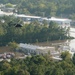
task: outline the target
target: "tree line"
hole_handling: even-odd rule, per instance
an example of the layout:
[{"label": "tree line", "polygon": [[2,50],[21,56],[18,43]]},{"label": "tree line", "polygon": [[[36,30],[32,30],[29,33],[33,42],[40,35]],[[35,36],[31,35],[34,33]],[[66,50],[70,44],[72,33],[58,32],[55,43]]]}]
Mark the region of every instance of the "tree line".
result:
[{"label": "tree line", "polygon": [[[51,41],[58,40],[63,40],[69,38],[68,35],[67,37],[68,31],[65,29],[67,28],[62,28],[57,25],[56,23],[52,22],[49,23],[49,24],[46,22],[45,21],[41,24],[37,21],[32,22],[29,24],[24,24],[20,19],[16,18],[13,16],[3,16],[5,17],[1,17],[0,26],[0,45],[6,45],[10,42],[14,41],[18,43],[22,43],[20,42],[24,43],[28,43],[41,42]],[[24,25],[21,27],[15,27],[17,23]],[[5,22],[3,24],[2,20],[2,18]]]},{"label": "tree line", "polygon": [[43,55],[38,55],[30,57],[28,57],[24,59],[13,59],[15,58],[11,59],[11,62],[4,61],[0,62],[0,75],[75,75],[75,59],[74,61],[75,57],[75,53],[72,59],[70,58],[68,53],[64,53],[64,54],[61,55],[65,58],[64,59],[60,61],[56,61],[51,58],[51,57],[47,55],[41,56]]}]

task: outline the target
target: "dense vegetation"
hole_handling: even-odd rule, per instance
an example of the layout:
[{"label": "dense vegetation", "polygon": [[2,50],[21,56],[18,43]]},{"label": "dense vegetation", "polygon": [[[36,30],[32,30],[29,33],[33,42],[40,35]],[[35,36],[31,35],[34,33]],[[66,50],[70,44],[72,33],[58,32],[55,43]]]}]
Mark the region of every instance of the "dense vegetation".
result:
[{"label": "dense vegetation", "polygon": [[15,0],[17,1],[13,0],[0,0],[0,3],[4,3],[4,4],[8,3],[17,4],[16,9],[18,9],[18,13],[21,13],[31,15],[45,16],[47,17],[50,16],[55,16],[64,17],[68,17],[74,19],[75,19],[75,12],[74,14],[75,10],[75,0]]},{"label": "dense vegetation", "polygon": [[[20,42],[24,43],[28,43],[39,42],[49,41],[56,40],[62,40],[67,38],[68,31],[64,28],[60,28],[56,23],[50,22],[48,27],[47,21],[46,23],[45,20],[43,24],[38,23],[40,22],[35,21],[29,24],[22,24],[24,23],[20,20],[16,18],[15,18],[12,16],[6,17],[8,16],[4,16],[3,19],[5,20],[4,24],[1,19],[0,26],[0,45],[5,45],[10,42],[14,41],[18,43],[22,43]],[[14,26],[18,23],[20,23],[24,26],[20,27],[16,27]]]},{"label": "dense vegetation", "polygon": [[[47,55],[45,56],[38,55],[36,56],[28,57],[25,59],[12,59],[12,61],[10,62],[5,62],[7,61],[0,62],[0,75],[75,75],[75,60],[70,59],[67,55],[64,60],[57,62],[59,61],[52,61],[54,60]],[[75,59],[75,55],[74,54],[73,59]]]}]

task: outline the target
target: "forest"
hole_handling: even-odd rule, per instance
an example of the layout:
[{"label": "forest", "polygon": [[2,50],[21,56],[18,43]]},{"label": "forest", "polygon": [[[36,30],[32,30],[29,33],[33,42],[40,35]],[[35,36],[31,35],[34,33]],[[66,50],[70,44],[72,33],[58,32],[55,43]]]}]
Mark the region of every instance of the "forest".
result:
[{"label": "forest", "polygon": [[62,55],[62,58],[65,58],[61,61],[57,61],[53,60],[50,56],[46,55],[43,56],[39,55],[34,56],[25,58],[26,59],[15,59],[13,58],[11,62],[4,61],[0,62],[0,75],[75,75],[75,53],[72,59],[69,57],[71,55],[64,53],[64,55]]},{"label": "forest", "polygon": [[[13,42],[14,41],[18,43],[30,43],[41,42],[45,42],[57,40],[62,40],[70,38],[71,37],[67,36],[69,31],[67,30],[69,29],[59,27],[58,24],[54,23],[55,22],[51,22],[48,24],[45,20],[41,25],[38,21],[34,21],[29,24],[24,24],[20,19],[16,18],[13,16],[3,16],[5,17],[1,17],[0,26],[0,46],[6,45],[10,42]],[[21,27],[16,27],[16,23],[17,25],[18,23],[24,25]],[[2,22],[3,19],[5,22]]]},{"label": "forest", "polygon": [[18,10],[17,13],[22,14],[30,15],[43,16],[43,17],[46,16],[44,17],[52,16],[57,17],[68,18],[75,19],[75,0],[15,0],[17,1],[13,0],[0,0],[0,3],[6,4],[7,3],[16,4],[16,7],[14,7]]}]

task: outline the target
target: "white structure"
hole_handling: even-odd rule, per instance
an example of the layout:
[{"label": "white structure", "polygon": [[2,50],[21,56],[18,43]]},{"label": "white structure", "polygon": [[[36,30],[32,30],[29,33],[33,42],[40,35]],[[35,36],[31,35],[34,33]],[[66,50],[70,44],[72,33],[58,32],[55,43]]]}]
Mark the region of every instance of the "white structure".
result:
[{"label": "white structure", "polygon": [[36,20],[40,22],[44,21],[43,20],[43,18],[39,16],[32,16],[21,14],[14,14],[14,16],[21,19],[25,22],[28,23],[29,21],[29,23]]},{"label": "white structure", "polygon": [[56,22],[58,25],[64,27],[62,28],[66,27],[70,27],[70,24],[71,20],[69,19],[65,19],[52,17],[48,20],[51,21]]},{"label": "white structure", "polygon": [[40,22],[44,21],[45,20],[48,22],[52,22],[50,21],[55,22],[60,26],[65,27],[70,27],[70,24],[71,20],[69,19],[58,18],[52,17],[50,18],[37,16],[29,16],[22,14],[16,14],[15,16],[21,19],[25,22],[31,22],[36,20]]},{"label": "white structure", "polygon": [[34,54],[39,54],[37,55],[42,54],[50,54],[55,52],[55,47],[50,47],[46,46],[48,47],[44,47],[40,46],[42,47],[29,44],[26,44],[20,43],[19,46],[21,50],[27,53]]}]

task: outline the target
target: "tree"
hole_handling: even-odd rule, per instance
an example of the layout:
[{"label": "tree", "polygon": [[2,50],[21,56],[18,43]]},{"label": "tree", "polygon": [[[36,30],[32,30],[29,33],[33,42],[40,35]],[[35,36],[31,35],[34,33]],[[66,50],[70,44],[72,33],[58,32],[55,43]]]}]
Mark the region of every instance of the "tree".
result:
[{"label": "tree", "polygon": [[28,71],[26,70],[21,69],[19,70],[18,71],[16,75],[30,75]]},{"label": "tree", "polygon": [[61,57],[63,60],[67,60],[71,59],[71,54],[67,51],[61,53]]},{"label": "tree", "polygon": [[4,6],[9,7],[10,7],[10,8],[14,6],[10,3],[8,3]]},{"label": "tree", "polygon": [[12,52],[13,51],[17,50],[15,49],[18,48],[18,44],[17,43],[13,41],[14,42],[11,42],[8,44],[11,48]]},{"label": "tree", "polygon": [[72,60],[75,65],[75,54],[74,52],[72,59]]},{"label": "tree", "polygon": [[64,75],[64,72],[62,68],[60,66],[59,68],[55,68],[53,74],[54,75]]}]

